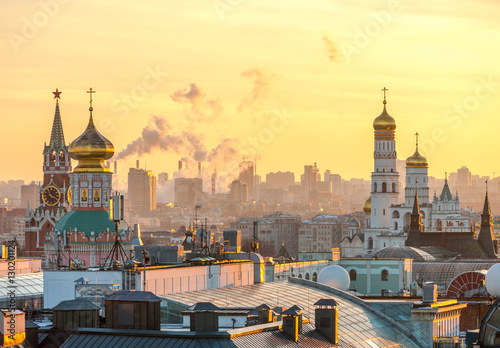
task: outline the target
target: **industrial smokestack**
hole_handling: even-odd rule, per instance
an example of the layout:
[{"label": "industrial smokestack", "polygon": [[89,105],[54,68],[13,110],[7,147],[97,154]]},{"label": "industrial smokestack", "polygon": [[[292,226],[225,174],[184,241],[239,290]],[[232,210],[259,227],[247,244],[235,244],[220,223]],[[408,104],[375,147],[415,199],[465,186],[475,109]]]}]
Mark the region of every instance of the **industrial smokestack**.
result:
[{"label": "industrial smokestack", "polygon": [[114,161],[114,173],[117,174],[117,161]]},{"label": "industrial smokestack", "polygon": [[139,169],[139,160],[136,160],[136,169]]},{"label": "industrial smokestack", "polygon": [[180,159],[178,162],[178,171],[180,172],[182,169],[182,162]]},{"label": "industrial smokestack", "polygon": [[215,168],[214,171],[212,175],[212,188],[211,190],[212,194],[215,194],[216,190],[216,183],[217,173]]}]

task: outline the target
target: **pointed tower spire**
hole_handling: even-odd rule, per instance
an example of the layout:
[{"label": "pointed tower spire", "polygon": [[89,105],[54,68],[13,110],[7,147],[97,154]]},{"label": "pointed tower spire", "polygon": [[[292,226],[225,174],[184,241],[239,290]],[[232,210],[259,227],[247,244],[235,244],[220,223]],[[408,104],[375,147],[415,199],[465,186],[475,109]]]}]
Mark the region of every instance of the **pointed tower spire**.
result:
[{"label": "pointed tower spire", "polygon": [[485,200],[482,214],[481,215],[481,228],[478,237],[479,242],[483,247],[486,253],[489,258],[496,258],[498,251],[498,246],[494,234],[492,226],[492,220],[487,189],[487,180],[486,183],[486,189]]},{"label": "pointed tower spire", "polygon": [[56,92],[52,92],[54,95],[54,99],[56,99],[56,105],[54,118],[51,135],[50,141],[49,145],[56,149],[59,149],[65,146],[65,142],[62,124],[59,107],[59,101],[61,92],[56,88]]},{"label": "pointed tower spire", "polygon": [[413,206],[412,215],[417,215],[421,214],[419,212],[419,210],[418,196],[416,193],[415,195],[414,204]]},{"label": "pointed tower spire", "polygon": [[445,182],[440,197],[440,201],[452,201],[453,198],[450,190],[448,184],[447,174],[445,171]]},{"label": "pointed tower spire", "polygon": [[421,247],[420,234],[423,230],[422,226],[422,222],[419,205],[418,200],[418,196],[419,195],[415,194],[413,208],[410,219],[410,224],[407,238],[405,242],[405,246]]}]

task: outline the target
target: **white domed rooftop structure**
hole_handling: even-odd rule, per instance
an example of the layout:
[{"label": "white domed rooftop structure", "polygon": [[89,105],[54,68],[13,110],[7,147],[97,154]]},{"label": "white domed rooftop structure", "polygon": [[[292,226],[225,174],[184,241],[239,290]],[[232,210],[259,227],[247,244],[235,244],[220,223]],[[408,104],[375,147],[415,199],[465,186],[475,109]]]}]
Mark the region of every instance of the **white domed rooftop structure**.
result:
[{"label": "white domed rooftop structure", "polygon": [[417,248],[398,245],[399,246],[392,246],[386,247],[381,249],[371,256],[372,258],[377,259],[412,259],[416,262],[436,261],[435,257],[428,253],[422,250]]},{"label": "white domed rooftop structure", "polygon": [[360,222],[355,218],[353,218],[353,219],[349,221],[348,227],[353,228],[360,228]]},{"label": "white domed rooftop structure", "polygon": [[497,264],[493,266],[487,271],[485,278],[485,285],[488,292],[491,296],[496,297],[500,297],[500,264]]},{"label": "white domed rooftop structure", "polygon": [[344,291],[348,290],[350,284],[350,280],[348,272],[342,267],[337,265],[332,265],[326,267],[320,271],[317,279],[318,283],[333,287]]}]

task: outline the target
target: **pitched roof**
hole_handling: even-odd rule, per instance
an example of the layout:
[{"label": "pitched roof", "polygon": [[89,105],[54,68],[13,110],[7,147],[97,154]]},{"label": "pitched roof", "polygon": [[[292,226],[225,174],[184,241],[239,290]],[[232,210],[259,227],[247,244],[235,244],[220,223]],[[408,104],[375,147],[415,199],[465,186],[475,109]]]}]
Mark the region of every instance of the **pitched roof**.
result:
[{"label": "pitched roof", "polygon": [[68,301],[63,301],[59,303],[59,304],[52,308],[52,310],[68,311],[85,310],[97,310],[100,308],[87,300],[66,300]]},{"label": "pitched roof", "polygon": [[447,179],[445,179],[445,183],[439,199],[441,200],[439,201],[449,201],[453,200],[453,198],[449,188]]},{"label": "pitched roof", "polygon": [[64,147],[65,146],[65,142],[63,130],[62,123],[60,115],[59,104],[60,103],[56,102],[56,106],[51,135],[49,146],[53,147],[55,149],[60,149]]},{"label": "pitched roof", "polygon": [[160,302],[163,300],[151,292],[147,291],[135,291],[121,290],[106,298],[105,301],[126,301],[149,302]]}]

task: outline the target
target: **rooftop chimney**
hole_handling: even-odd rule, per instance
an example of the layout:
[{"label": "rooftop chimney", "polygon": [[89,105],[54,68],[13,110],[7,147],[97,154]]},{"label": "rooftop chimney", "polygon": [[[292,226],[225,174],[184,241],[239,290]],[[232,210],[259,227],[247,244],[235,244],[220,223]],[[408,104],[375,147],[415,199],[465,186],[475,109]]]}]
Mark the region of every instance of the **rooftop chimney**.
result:
[{"label": "rooftop chimney", "polygon": [[258,323],[260,324],[264,324],[277,321],[276,320],[276,316],[273,315],[273,310],[265,303],[257,307],[258,313]]},{"label": "rooftop chimney", "polygon": [[148,291],[128,291],[122,290],[117,292],[105,299],[106,328],[133,330],[160,330],[160,308],[161,298]]},{"label": "rooftop chimney", "polygon": [[329,339],[335,344],[338,344],[338,303],[333,299],[319,299],[314,305],[318,307],[315,310],[315,325],[317,330]]},{"label": "rooftop chimney", "polygon": [[299,322],[302,316],[302,311],[294,309],[292,307],[282,313],[283,328],[283,332],[292,338],[296,343],[298,340],[299,333],[299,329],[301,326],[301,322],[299,326]]},{"label": "rooftop chimney", "polygon": [[25,313],[20,310],[0,310],[1,315],[0,332],[0,343],[2,347],[7,347],[16,345],[20,345],[25,339]]},{"label": "rooftop chimney", "polygon": [[182,162],[180,159],[178,162],[178,171],[180,172],[182,169]]},{"label": "rooftop chimney", "polygon": [[200,302],[189,308],[191,310],[190,317],[190,331],[206,331],[217,332],[219,329],[219,320],[218,307],[209,302]]},{"label": "rooftop chimney", "polygon": [[140,226],[139,224],[134,224],[133,234],[133,238],[131,244],[133,246],[139,245],[143,245],[143,243],[141,239],[141,235]]},{"label": "rooftop chimney", "polygon": [[94,328],[98,326],[96,319],[98,316],[96,312],[99,311],[99,307],[87,300],[68,300],[60,302],[57,306],[52,308],[53,314],[53,321],[54,327],[58,329],[71,330],[75,328]]},{"label": "rooftop chimney", "polygon": [[437,290],[437,285],[435,284],[428,284],[423,286],[423,303],[426,304],[436,303],[438,297]]}]

